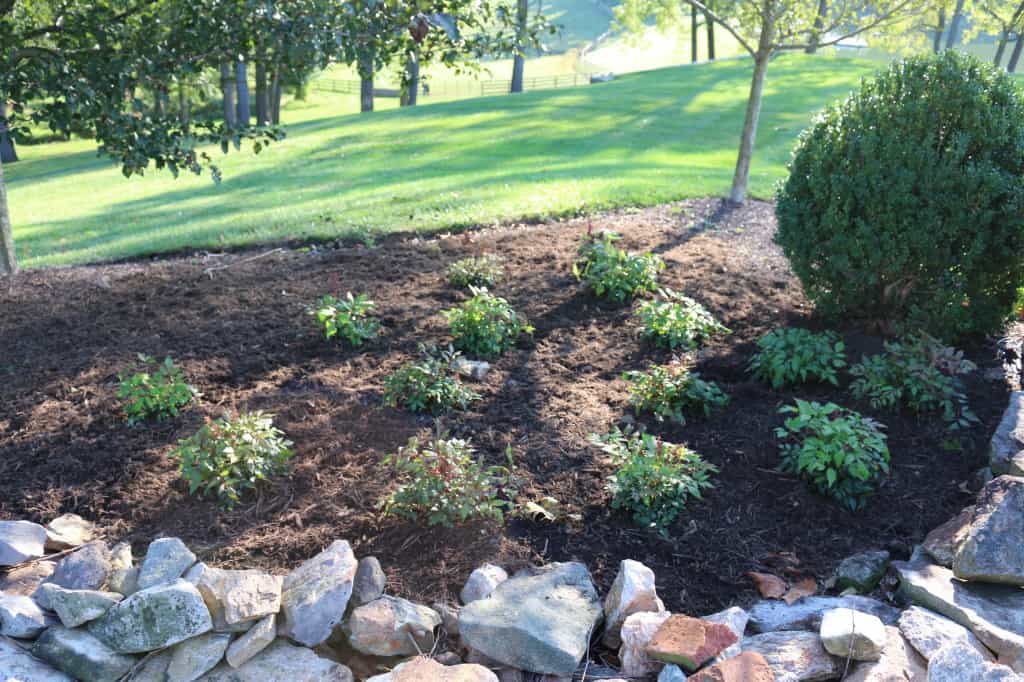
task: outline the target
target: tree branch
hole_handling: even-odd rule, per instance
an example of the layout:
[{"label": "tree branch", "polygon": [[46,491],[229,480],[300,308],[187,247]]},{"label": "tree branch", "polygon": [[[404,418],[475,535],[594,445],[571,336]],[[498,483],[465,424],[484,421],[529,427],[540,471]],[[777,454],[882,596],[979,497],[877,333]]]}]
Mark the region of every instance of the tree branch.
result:
[{"label": "tree branch", "polygon": [[[867,24],[829,40],[821,41],[816,43],[816,47],[829,47],[871,30],[883,24],[891,19],[895,15],[912,4],[916,4],[917,0],[904,0],[888,12],[877,17]],[[798,44],[776,44],[772,46],[772,51],[781,51],[802,50],[808,47],[810,43],[802,43]]]},{"label": "tree branch", "polygon": [[713,10],[708,7],[700,0],[682,0],[686,3],[704,13],[728,31],[737,41],[751,56],[755,56],[756,52],[744,38],[720,16]]}]

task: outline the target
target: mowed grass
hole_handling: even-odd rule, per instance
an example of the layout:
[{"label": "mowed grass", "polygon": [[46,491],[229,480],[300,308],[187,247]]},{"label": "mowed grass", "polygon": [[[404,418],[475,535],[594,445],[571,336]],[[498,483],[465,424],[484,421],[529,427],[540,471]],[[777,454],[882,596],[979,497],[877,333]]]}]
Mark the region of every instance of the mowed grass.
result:
[{"label": "mowed grass", "polygon": [[[285,114],[289,138],[256,156],[244,151],[219,158],[225,181],[215,186],[207,176],[174,178],[154,170],[144,178],[125,179],[109,161],[96,157],[93,144],[77,141],[22,148],[23,161],[5,167],[19,257],[25,267],[98,261],[186,249],[208,249],[293,239],[366,238],[393,231],[438,231],[511,220],[549,217],[623,206],[640,206],[727,192],[731,180],[750,77],[749,61],[729,61],[626,75],[611,83],[569,89],[458,101],[364,115],[333,115],[331,101],[291,104]],[[752,194],[767,198],[784,171],[795,138],[824,104],[846,95],[878,62],[790,54],[771,64],[751,181]]]}]

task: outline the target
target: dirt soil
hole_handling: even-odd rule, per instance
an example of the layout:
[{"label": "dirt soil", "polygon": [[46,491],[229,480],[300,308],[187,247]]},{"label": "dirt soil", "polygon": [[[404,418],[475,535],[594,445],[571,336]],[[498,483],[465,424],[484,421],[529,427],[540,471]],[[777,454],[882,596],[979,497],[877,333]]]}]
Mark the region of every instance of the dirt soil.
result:
[{"label": "dirt soil", "polygon": [[[130,538],[138,555],[155,535],[179,535],[207,561],[228,566],[260,565],[285,571],[340,537],[351,541],[358,556],[376,554],[389,574],[389,591],[424,602],[456,596],[470,570],[486,560],[514,568],[530,562],[576,559],[586,562],[602,590],[607,589],[622,558],[636,558],[655,570],[660,593],[670,610],[700,615],[755,598],[747,571],[771,566],[778,553],[794,553],[803,571],[823,581],[841,558],[860,550],[885,547],[900,555],[971,500],[964,483],[984,463],[987,441],[1005,405],[1007,391],[994,345],[980,344],[969,353],[982,368],[968,379],[971,404],[983,423],[965,436],[962,451],[950,451],[941,422],[875,412],[840,390],[818,387],[778,392],[750,379],[744,370],[758,337],[779,325],[822,327],[771,239],[775,227],[771,204],[753,202],[733,210],[714,199],[529,226],[509,226],[435,239],[395,238],[376,245],[199,255],[152,261],[27,272],[0,294],[0,517],[45,521],[66,511],[97,521],[111,539]],[[430,433],[432,420],[381,405],[382,378],[417,354],[417,344],[449,341],[443,311],[465,297],[445,283],[446,264],[481,251],[499,254],[510,275],[496,289],[536,326],[534,337],[500,359],[479,390],[484,399],[443,421],[453,434],[470,436],[488,462],[503,465],[505,445],[512,444],[524,500],[552,496],[581,518],[552,526],[516,518],[503,526],[480,525],[448,530],[382,517],[377,504],[394,483],[378,464],[412,435]],[[703,302],[734,333],[709,343],[694,357],[698,370],[733,396],[725,412],[681,426],[648,424],[671,441],[686,443],[720,468],[712,491],[681,514],[667,539],[635,526],[627,516],[611,509],[605,485],[610,465],[586,440],[631,414],[621,373],[672,357],[638,339],[630,307],[598,302],[569,273],[577,237],[589,227],[622,231],[631,249],[653,249],[667,260],[664,283]],[[893,473],[863,513],[852,513],[810,492],[803,483],[775,472],[779,457],[772,430],[782,422],[777,410],[796,396],[851,405],[887,424]],[[290,472],[231,513],[188,495],[169,453],[176,442],[228,408],[268,409],[296,446]],[[118,373],[130,367],[137,353],[174,357],[203,396],[200,403],[172,422],[130,427],[117,397]],[[358,351],[323,341],[311,323],[306,307],[324,292],[366,292],[376,301],[386,329],[381,339]],[[846,329],[852,360],[880,347],[880,340]]]}]

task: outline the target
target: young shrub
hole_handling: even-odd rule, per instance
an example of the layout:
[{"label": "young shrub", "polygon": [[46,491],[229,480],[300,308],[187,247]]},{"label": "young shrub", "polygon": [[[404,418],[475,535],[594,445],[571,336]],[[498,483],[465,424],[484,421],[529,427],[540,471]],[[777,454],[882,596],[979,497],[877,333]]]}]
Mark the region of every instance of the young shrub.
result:
[{"label": "young shrub", "polygon": [[424,354],[423,360],[407,362],[384,380],[384,403],[393,407],[403,407],[414,412],[429,412],[436,415],[446,413],[454,409],[465,409],[471,401],[479,399],[480,395],[464,385],[450,366],[461,354],[449,350]]},{"label": "young shrub", "polygon": [[973,333],[998,332],[1013,309],[1016,289],[1024,279],[1024,123],[1024,103],[1011,76],[966,54],[949,49],[939,55],[913,57],[895,62],[844,101],[825,110],[800,139],[790,165],[790,176],[777,195],[778,241],[816,308],[827,315],[865,318],[895,330],[920,328],[950,339]]},{"label": "young shrub", "polygon": [[491,520],[501,523],[510,503],[498,497],[499,486],[509,481],[510,471],[505,467],[485,467],[474,455],[474,451],[468,440],[439,438],[422,444],[414,437],[396,453],[385,458],[383,463],[389,474],[394,473],[400,481],[399,485],[383,502],[384,513],[414,520],[423,519],[430,525],[442,525],[448,527],[471,520]]},{"label": "young shrub", "polygon": [[190,492],[217,497],[224,506],[231,508],[240,500],[245,491],[255,488],[260,482],[286,470],[286,462],[292,455],[291,442],[283,437],[283,433],[273,425],[273,415],[257,411],[224,417],[208,422],[194,436],[181,440],[171,455],[178,459],[181,475],[188,483]]},{"label": "young shrub", "polygon": [[658,274],[665,266],[661,258],[654,254],[630,254],[614,245],[622,237],[618,233],[603,231],[595,234],[585,234],[577,252],[577,259],[573,265],[573,273],[578,280],[586,283],[596,296],[616,302],[631,300],[640,294],[656,291]]},{"label": "young shrub", "polygon": [[642,325],[642,335],[656,345],[674,350],[680,348],[691,350],[697,348],[701,341],[713,335],[731,333],[729,329],[717,321],[702,305],[690,298],[665,287],[659,292],[664,300],[646,301],[639,306],[637,313]]},{"label": "young shrub", "polygon": [[770,332],[757,341],[759,351],[750,362],[748,369],[756,378],[768,382],[776,389],[786,386],[812,382],[826,382],[838,387],[838,370],[846,366],[845,345],[834,332],[815,333],[805,329],[795,328],[779,328]]},{"label": "young shrub", "polygon": [[895,411],[904,408],[919,414],[940,413],[951,430],[967,428],[978,422],[978,418],[970,409],[961,377],[977,368],[974,364],[963,358],[963,352],[945,346],[926,333],[894,342],[886,342],[883,354],[863,358],[862,362],[851,367],[850,372],[855,378],[850,388],[856,399],[868,399],[873,408]]},{"label": "young shrub", "polygon": [[124,407],[130,426],[148,420],[161,421],[176,417],[181,409],[190,403],[198,394],[194,388],[186,383],[183,374],[170,357],[166,357],[162,363],[158,363],[153,357],[139,354],[140,370],[128,376],[119,375],[120,383],[118,397],[127,402]]},{"label": "young shrub", "polygon": [[503,276],[504,272],[499,258],[491,254],[486,254],[481,256],[464,258],[449,265],[448,270],[448,277],[451,285],[458,288],[477,287],[493,287]]},{"label": "young shrub", "polygon": [[472,297],[464,302],[459,307],[443,312],[449,323],[455,347],[472,355],[491,358],[501,355],[515,344],[521,334],[530,334],[535,329],[516,313],[505,299],[493,295],[486,290],[470,287]]},{"label": "young shrub", "polygon": [[715,409],[723,407],[729,403],[729,398],[715,383],[702,380],[699,374],[690,372],[681,362],[667,365],[653,365],[647,372],[633,371],[624,373],[623,378],[631,382],[630,401],[638,414],[644,411],[653,413],[659,420],[668,419],[682,425],[685,421],[684,412],[698,412],[707,418]]},{"label": "young shrub", "polygon": [[691,498],[701,499],[703,490],[713,487],[709,475],[718,471],[715,466],[706,462],[696,453],[683,446],[666,442],[645,433],[624,433],[617,428],[605,435],[592,434],[589,441],[611,456],[616,472],[608,478],[607,488],[613,495],[612,508],[628,510],[639,525],[654,529],[666,537],[668,528]]},{"label": "young shrub", "polygon": [[854,510],[862,508],[881,480],[889,471],[889,454],[882,424],[832,403],[824,404],[797,399],[795,405],[784,406],[779,413],[793,415],[784,420],[784,425],[775,430],[782,454],[780,471],[798,475],[808,480],[817,492],[832,497],[845,507]]},{"label": "young shrub", "polygon": [[315,318],[318,326],[328,340],[337,337],[354,347],[359,347],[379,333],[381,326],[378,320],[369,315],[376,305],[363,294],[354,296],[349,291],[344,299],[338,299],[330,295],[324,295],[310,312]]}]

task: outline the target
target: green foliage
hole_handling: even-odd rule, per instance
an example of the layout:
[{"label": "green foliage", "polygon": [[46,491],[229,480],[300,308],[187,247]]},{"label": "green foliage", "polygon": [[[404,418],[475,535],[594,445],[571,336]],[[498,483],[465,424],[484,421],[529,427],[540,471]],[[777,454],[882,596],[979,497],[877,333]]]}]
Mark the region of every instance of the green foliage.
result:
[{"label": "green foliage", "polygon": [[796,399],[796,405],[783,406],[779,413],[792,415],[775,431],[782,454],[781,471],[799,475],[808,480],[817,492],[830,496],[851,510],[862,508],[881,480],[889,471],[889,453],[882,425],[869,418],[831,403],[824,404]]},{"label": "green foliage", "polygon": [[757,341],[759,352],[752,358],[748,369],[758,379],[769,382],[775,390],[785,386],[813,382],[826,382],[838,387],[838,370],[846,366],[845,345],[834,332],[815,333],[805,329],[795,328],[779,328],[770,332]]},{"label": "green foliage", "polygon": [[612,508],[629,510],[637,523],[666,535],[669,527],[691,498],[701,499],[703,490],[713,487],[709,475],[718,471],[715,466],[706,462],[696,453],[683,446],[666,442],[646,433],[624,433],[617,428],[605,435],[592,434],[589,441],[611,456],[616,472],[608,478],[608,489],[613,493]]},{"label": "green foliage", "polygon": [[181,440],[171,455],[181,461],[179,465],[182,476],[188,483],[190,492],[216,496],[224,506],[231,508],[240,501],[243,494],[271,476],[286,471],[286,461],[292,456],[292,443],[283,437],[283,433],[273,425],[273,415],[257,411],[224,417],[208,422],[194,436]]},{"label": "green foliage", "polygon": [[189,404],[198,393],[186,382],[183,374],[169,356],[160,364],[151,356],[141,354],[137,357],[142,365],[147,366],[129,376],[119,375],[120,383],[118,397],[126,401],[125,408],[129,424],[133,425],[146,420],[163,421],[177,416],[181,408]]},{"label": "green foliage", "polygon": [[474,455],[474,451],[468,440],[440,438],[424,443],[413,437],[396,454],[386,457],[383,463],[389,472],[397,474],[400,484],[383,502],[384,513],[414,520],[425,519],[429,525],[443,525],[448,527],[471,520],[492,520],[501,523],[511,503],[498,498],[498,488],[510,480],[511,460],[509,468],[484,466]]},{"label": "green foliage", "polygon": [[809,297],[825,315],[864,317],[897,328],[921,328],[947,338],[998,331],[1012,312],[1016,289],[1024,278],[1024,101],[1011,77],[967,55],[950,50],[936,56],[916,57],[896,62],[845,101],[826,110],[802,136],[790,165],[790,177],[777,195],[778,240]]},{"label": "green foliage", "polygon": [[503,277],[504,272],[499,259],[490,253],[481,256],[464,258],[451,264],[448,269],[448,277],[451,285],[459,288],[476,287],[492,287]]},{"label": "green foliage", "polygon": [[903,407],[920,414],[939,412],[952,430],[967,428],[978,422],[978,417],[970,410],[961,377],[977,368],[964,358],[962,352],[945,346],[929,335],[921,333],[895,342],[886,342],[884,354],[865,357],[849,371],[855,378],[850,388],[855,398],[868,400],[875,409],[897,410]]},{"label": "green foliage", "polygon": [[448,320],[454,339],[454,347],[477,356],[488,357],[497,357],[516,344],[520,335],[533,333],[533,327],[517,314],[504,298],[496,297],[485,289],[470,287],[473,296],[458,307],[443,313]]},{"label": "green foliage", "polygon": [[318,326],[328,340],[338,336],[355,348],[361,346],[367,341],[373,338],[380,332],[381,326],[379,320],[370,316],[370,312],[374,309],[375,303],[362,294],[354,297],[349,291],[344,299],[338,299],[330,295],[325,295],[318,300],[315,306],[309,313],[315,317]]},{"label": "green foliage", "polygon": [[465,409],[470,402],[480,398],[479,394],[464,385],[451,368],[451,363],[461,354],[450,350],[425,353],[423,360],[407,362],[384,380],[384,403],[393,407],[404,407],[414,412],[429,412],[433,414],[443,414],[455,409]]},{"label": "green foliage", "polygon": [[626,372],[622,377],[631,382],[630,399],[638,414],[642,411],[652,412],[659,420],[667,418],[679,424],[685,424],[684,412],[698,412],[707,417],[717,408],[723,407],[729,403],[729,398],[715,383],[702,380],[699,374],[690,372],[686,366],[679,362],[667,365],[654,365],[646,372],[634,371]]},{"label": "green foliage", "polygon": [[642,335],[656,345],[672,349],[682,348],[689,350],[697,348],[701,341],[714,335],[731,333],[729,329],[717,321],[702,305],[690,298],[665,287],[659,292],[663,300],[653,300],[642,303],[637,311],[642,327]]},{"label": "green foliage", "polygon": [[622,237],[616,232],[602,231],[595,234],[585,234],[577,251],[577,258],[573,265],[573,273],[578,280],[585,282],[597,296],[616,302],[631,300],[640,294],[656,291],[658,274],[665,266],[661,258],[654,254],[630,254],[614,245]]}]

